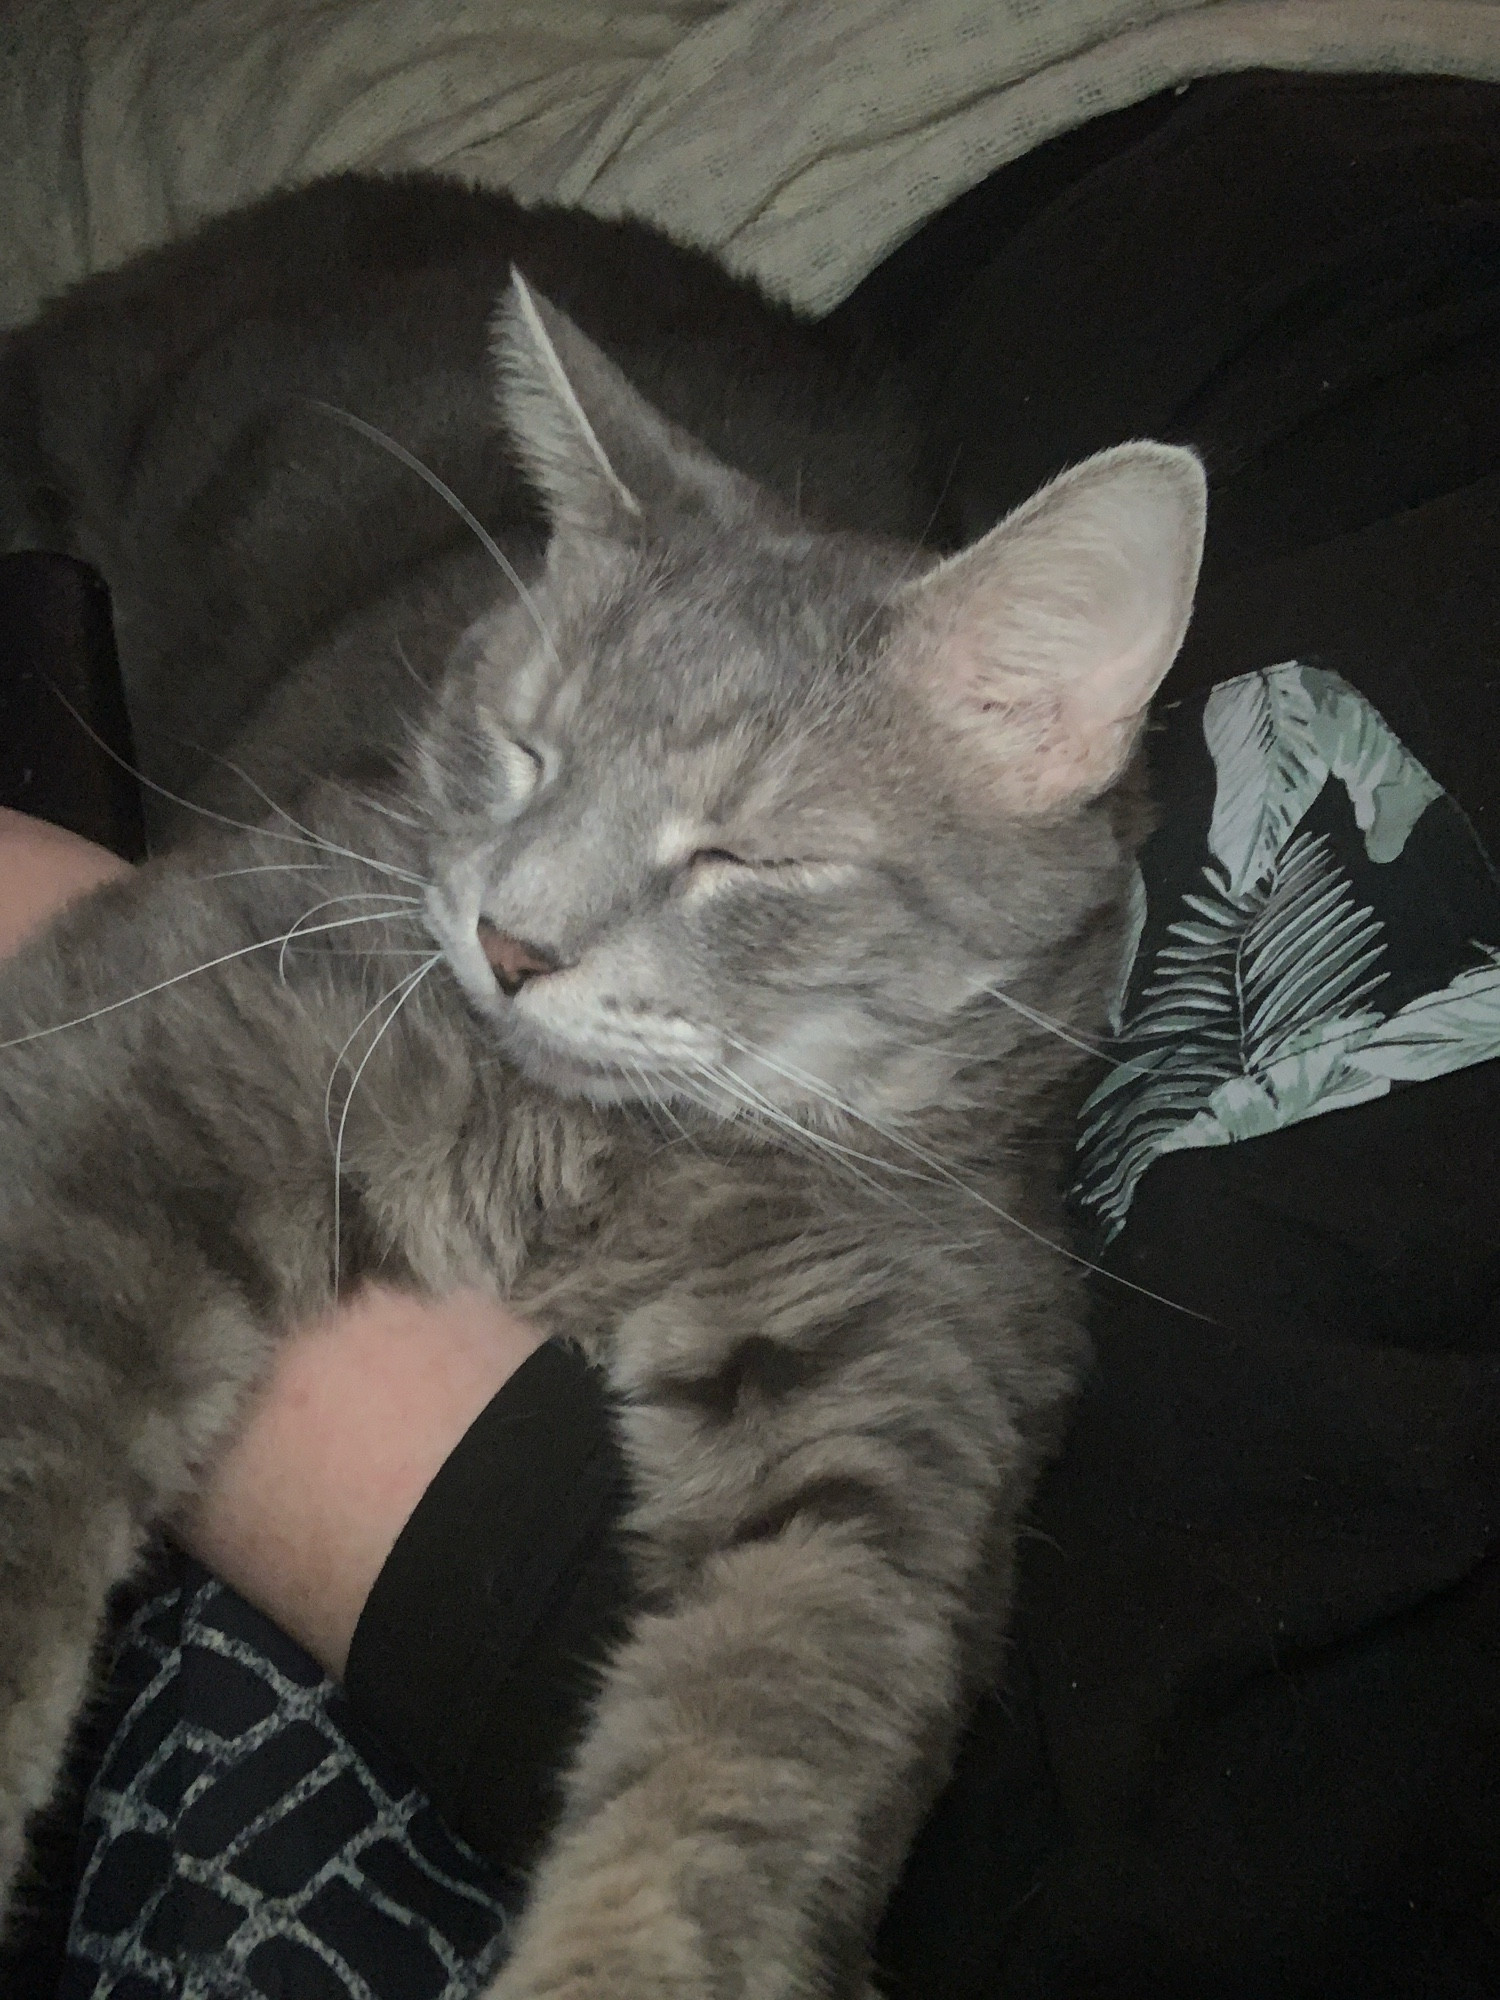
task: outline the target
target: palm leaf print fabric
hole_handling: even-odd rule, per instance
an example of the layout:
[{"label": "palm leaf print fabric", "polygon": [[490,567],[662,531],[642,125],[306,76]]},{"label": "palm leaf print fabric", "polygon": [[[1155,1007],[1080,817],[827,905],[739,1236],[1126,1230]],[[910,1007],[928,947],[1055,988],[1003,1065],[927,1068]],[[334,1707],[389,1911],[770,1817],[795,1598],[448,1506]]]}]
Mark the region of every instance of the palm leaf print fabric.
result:
[{"label": "palm leaf print fabric", "polygon": [[1294,661],[1238,677],[1169,712],[1165,725],[1200,813],[1175,814],[1144,851],[1130,951],[1113,1017],[1112,1066],[1082,1110],[1075,1199],[1106,1241],[1122,1227],[1141,1176],[1162,1153],[1243,1141],[1500,1055],[1500,884],[1466,818],[1366,700],[1336,673]]}]

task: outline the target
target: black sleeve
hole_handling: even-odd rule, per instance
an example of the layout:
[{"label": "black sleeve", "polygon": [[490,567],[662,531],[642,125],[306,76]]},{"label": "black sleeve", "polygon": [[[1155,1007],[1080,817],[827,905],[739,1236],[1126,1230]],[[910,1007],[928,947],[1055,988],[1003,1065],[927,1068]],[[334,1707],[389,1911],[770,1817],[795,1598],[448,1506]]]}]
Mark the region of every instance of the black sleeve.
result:
[{"label": "black sleeve", "polygon": [[353,1634],[345,1688],[354,1707],[404,1753],[451,1827],[503,1871],[525,1868],[545,1835],[558,1803],[556,1779],[585,1720],[600,1660],[628,1605],[629,1581],[620,1526],[626,1498],[625,1476],[601,1377],[573,1351],[548,1342],[529,1358],[478,1417],[417,1505],[378,1578]]}]

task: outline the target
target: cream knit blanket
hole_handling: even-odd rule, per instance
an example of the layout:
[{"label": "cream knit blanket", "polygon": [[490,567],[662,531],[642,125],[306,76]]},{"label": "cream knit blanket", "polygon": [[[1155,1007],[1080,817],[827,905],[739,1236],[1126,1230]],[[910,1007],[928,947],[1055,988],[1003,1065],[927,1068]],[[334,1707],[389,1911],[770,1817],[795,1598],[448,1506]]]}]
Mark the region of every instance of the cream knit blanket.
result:
[{"label": "cream knit blanket", "polygon": [[608,214],[636,213],[709,248],[806,309],[829,308],[926,216],[999,165],[1053,134],[1183,80],[1247,68],[1445,73],[1500,80],[1500,0],[728,0],[247,0],[0,0],[0,325],[22,318],[59,286],[258,194],[339,168],[430,167]]}]

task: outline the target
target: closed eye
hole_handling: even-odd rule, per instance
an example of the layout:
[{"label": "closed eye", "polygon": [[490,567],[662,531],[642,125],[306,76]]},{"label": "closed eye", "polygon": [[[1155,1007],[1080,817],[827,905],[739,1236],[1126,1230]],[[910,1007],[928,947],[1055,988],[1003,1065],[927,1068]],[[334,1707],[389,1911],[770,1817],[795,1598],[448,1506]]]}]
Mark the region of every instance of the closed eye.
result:
[{"label": "closed eye", "polygon": [[530,799],[545,775],[546,767],[544,756],[530,745],[508,735],[496,728],[492,729],[496,758],[512,802],[518,806]]},{"label": "closed eye", "polygon": [[803,862],[798,857],[763,857],[751,858],[723,848],[704,848],[694,852],[685,864],[687,869],[699,871],[717,867],[744,869],[765,872],[802,866]]},{"label": "closed eye", "polygon": [[763,884],[767,890],[814,893],[844,885],[861,872],[858,862],[796,857],[749,857],[726,848],[705,848],[694,851],[677,871],[673,891],[684,894],[733,894],[737,885]]}]

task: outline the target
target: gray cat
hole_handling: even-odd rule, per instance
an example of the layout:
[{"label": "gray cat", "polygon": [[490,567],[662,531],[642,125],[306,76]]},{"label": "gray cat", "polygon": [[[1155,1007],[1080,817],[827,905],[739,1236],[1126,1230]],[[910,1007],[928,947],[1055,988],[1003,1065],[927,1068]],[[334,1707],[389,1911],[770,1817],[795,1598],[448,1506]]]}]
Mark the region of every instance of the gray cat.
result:
[{"label": "gray cat", "polygon": [[[1068,472],[972,548],[941,562],[921,550],[911,425],[873,367],[646,231],[521,210],[441,184],[342,181],[274,201],[74,294],[10,344],[0,376],[8,531],[88,556],[109,580],[143,763],[155,783],[219,817],[157,822],[166,853],[72,911],[0,976],[0,1885],[15,1877],[27,1815],[48,1797],[108,1590],[230,1434],[279,1332],[371,1272],[428,1290],[487,1284],[607,1371],[634,1480],[633,1543],[648,1603],[610,1663],[498,1995],[505,2000],[786,2000],[867,1992],[871,1930],[974,1694],[996,1671],[1017,1520],[1083,1355],[1079,1288],[1056,1193],[1078,1051],[1101,1026],[1144,809],[1133,759],[1147,704],[1183,639],[1202,546],[1204,479],[1188,452],[1128,444]],[[417,455],[489,525],[476,536],[410,467],[325,407],[340,406]]]}]

